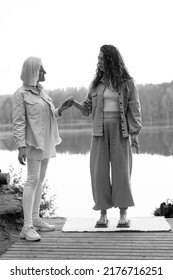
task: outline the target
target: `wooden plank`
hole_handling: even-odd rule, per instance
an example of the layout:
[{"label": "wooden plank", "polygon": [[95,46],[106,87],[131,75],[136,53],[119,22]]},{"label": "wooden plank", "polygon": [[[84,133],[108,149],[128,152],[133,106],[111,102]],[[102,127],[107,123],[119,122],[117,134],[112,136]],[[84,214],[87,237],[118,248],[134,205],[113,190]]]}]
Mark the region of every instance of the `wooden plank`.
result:
[{"label": "wooden plank", "polygon": [[13,260],[11,259],[18,260],[25,260],[29,259],[36,260],[51,260],[73,260],[77,259],[84,260],[93,260],[91,259],[97,260],[102,259],[102,260],[106,259],[113,260],[134,260],[138,259],[142,260],[146,259],[147,260],[172,260],[172,256],[168,255],[162,255],[160,254],[156,255],[146,254],[140,253],[142,254],[129,254],[129,255],[125,253],[111,254],[106,254],[102,255],[81,253],[79,256],[78,252],[76,255],[75,253],[71,254],[69,252],[66,256],[62,251],[62,254],[44,255],[43,254],[21,255],[16,256],[14,255],[6,255],[3,259],[3,260],[8,259]]},{"label": "wooden plank", "polygon": [[[169,260],[171,259],[169,257],[165,257],[159,256],[155,259],[149,257],[151,256],[128,256],[124,257],[118,256],[111,257],[113,256],[88,256],[83,256],[79,258],[79,256],[71,256],[67,255],[66,257],[62,257],[58,255],[59,256],[51,256],[50,255],[49,260],[62,260],[60,261],[67,260],[84,260],[166,260],[164,261]],[[27,257],[20,256],[17,258],[12,256],[4,257],[3,260],[41,260],[47,260],[49,259],[45,256],[39,255],[41,256],[33,256],[35,257],[29,256],[25,256]]]},{"label": "wooden plank", "polygon": [[[113,243],[107,244],[101,243],[103,244],[97,243],[90,244],[84,243],[86,244],[79,243],[81,244],[77,245],[74,243],[60,243],[55,245],[45,244],[44,243],[44,248],[50,248],[48,249],[54,248],[58,248],[56,247],[63,248],[67,247],[70,248],[86,248],[86,249],[91,247],[93,248],[97,248],[99,245],[99,248],[111,248],[112,246],[116,246],[117,249],[117,247],[124,248],[122,247],[130,248],[135,246],[136,248],[144,248],[142,247],[149,248],[162,248],[170,250],[173,249],[173,245],[171,243],[171,245],[167,243],[165,244],[154,244],[150,243],[146,244],[139,244],[136,246],[136,244],[130,244],[132,245],[125,243],[127,244],[120,243],[122,244],[117,244]],[[40,245],[28,246],[22,246],[19,244],[20,245],[13,246],[8,249],[8,251],[14,250],[26,250],[26,249],[30,250],[30,248],[33,249],[40,248],[40,250],[44,249],[39,247],[41,247]]]},{"label": "wooden plank", "polygon": [[111,246],[109,247],[100,247],[99,249],[95,246],[88,247],[86,246],[79,247],[71,246],[58,246],[54,248],[53,247],[39,248],[29,248],[23,247],[25,248],[13,248],[8,250],[8,252],[13,253],[14,251],[17,255],[17,252],[40,252],[50,252],[51,250],[51,254],[54,251],[58,250],[71,251],[69,250],[76,251],[74,250],[81,251],[85,249],[86,253],[87,252],[94,250],[97,252],[102,251],[111,251],[109,252],[116,250],[117,251],[129,251],[133,250],[133,252],[137,252],[138,251],[143,252],[141,251],[146,252],[146,251],[151,252],[154,250],[155,254],[157,252],[155,251],[162,252],[171,252],[172,255],[173,253],[170,251],[173,251],[173,246],[170,250],[169,246],[165,247],[159,246],[161,247],[154,246],[150,246],[144,247],[146,246],[134,248],[133,246],[124,248],[120,246],[115,247],[114,250],[112,250]]},{"label": "wooden plank", "polygon": [[124,250],[118,249],[120,250],[115,249],[114,251],[112,250],[98,250],[94,252],[94,250],[93,249],[89,250],[85,250],[73,249],[74,250],[68,249],[63,249],[65,248],[62,249],[54,250],[53,249],[51,253],[50,250],[41,251],[31,251],[26,253],[26,251],[22,252],[10,252],[5,256],[7,257],[12,256],[17,259],[22,256],[25,257],[32,256],[30,257],[41,256],[45,256],[45,258],[49,259],[49,257],[54,256],[60,255],[65,258],[70,255],[74,256],[75,254],[80,260],[80,257],[84,256],[88,256],[89,259],[91,255],[92,256],[100,256],[105,257],[103,256],[109,255],[111,258],[120,256],[124,256],[125,259],[129,254],[133,260],[134,255],[144,256],[148,256],[151,258],[156,259],[160,256],[161,258],[161,256],[168,259],[173,259],[173,256],[171,252],[166,252],[165,250],[161,250],[153,252],[152,250],[145,250],[147,251],[141,250],[133,250],[132,248],[128,250]]}]

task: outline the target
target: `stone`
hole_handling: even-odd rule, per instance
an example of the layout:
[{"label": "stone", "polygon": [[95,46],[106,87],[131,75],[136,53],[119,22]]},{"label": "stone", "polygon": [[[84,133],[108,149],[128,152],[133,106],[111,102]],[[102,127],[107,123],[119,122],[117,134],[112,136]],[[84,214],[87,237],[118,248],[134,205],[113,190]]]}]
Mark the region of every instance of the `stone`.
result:
[{"label": "stone", "polygon": [[22,212],[22,206],[21,202],[17,199],[16,195],[12,194],[2,194],[1,192],[0,197],[0,216],[3,215],[9,214],[13,214],[14,215]]}]

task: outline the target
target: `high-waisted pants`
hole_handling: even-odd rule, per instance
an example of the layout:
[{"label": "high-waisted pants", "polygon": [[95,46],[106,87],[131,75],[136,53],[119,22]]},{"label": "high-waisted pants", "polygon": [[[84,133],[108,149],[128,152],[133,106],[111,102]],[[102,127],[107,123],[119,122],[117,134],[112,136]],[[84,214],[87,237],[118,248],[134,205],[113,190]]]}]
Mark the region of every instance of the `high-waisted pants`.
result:
[{"label": "high-waisted pants", "polygon": [[103,136],[92,136],[91,144],[90,161],[90,169],[92,188],[93,198],[95,204],[93,208],[95,210],[105,210],[112,207],[126,208],[134,205],[133,196],[132,197],[130,178],[131,178],[132,162],[132,153],[129,138],[123,138],[122,136],[120,118],[119,112],[105,112],[104,115],[104,129]]}]

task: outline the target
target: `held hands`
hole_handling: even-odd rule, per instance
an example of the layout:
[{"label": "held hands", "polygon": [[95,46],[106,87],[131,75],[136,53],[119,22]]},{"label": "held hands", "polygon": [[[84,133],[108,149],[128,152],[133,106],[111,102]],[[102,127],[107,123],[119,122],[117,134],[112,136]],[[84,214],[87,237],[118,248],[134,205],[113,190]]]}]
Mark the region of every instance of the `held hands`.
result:
[{"label": "held hands", "polygon": [[60,107],[64,109],[64,110],[67,109],[72,106],[72,102],[73,102],[70,98],[68,99],[62,103]]},{"label": "held hands", "polygon": [[77,101],[72,97],[70,97],[69,100],[70,104],[71,104],[75,107],[81,111],[84,116],[88,116],[88,111],[86,112],[82,104]]},{"label": "held hands", "polygon": [[63,102],[60,106],[58,111],[60,116],[61,116],[62,112],[72,106],[73,100],[72,96],[71,98],[69,98]]},{"label": "held hands", "polygon": [[61,116],[61,112],[66,109],[72,106],[72,105],[81,111],[83,115],[88,116],[88,111],[85,112],[85,111],[82,104],[76,101],[73,97],[69,97],[67,100],[62,103],[59,109],[59,113]]},{"label": "held hands", "polygon": [[134,136],[134,134],[131,138],[131,147],[136,149],[136,152],[138,155],[139,151],[139,144],[137,136]]},{"label": "held hands", "polygon": [[18,159],[20,163],[20,164],[25,165],[26,163],[25,164],[26,160],[26,148],[24,147],[20,147],[19,150]]}]

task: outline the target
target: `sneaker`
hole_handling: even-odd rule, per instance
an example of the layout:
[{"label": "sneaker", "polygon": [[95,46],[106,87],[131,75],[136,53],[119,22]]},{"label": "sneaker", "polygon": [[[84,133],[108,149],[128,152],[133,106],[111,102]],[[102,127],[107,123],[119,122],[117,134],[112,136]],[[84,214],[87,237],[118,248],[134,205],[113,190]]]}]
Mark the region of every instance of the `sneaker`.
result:
[{"label": "sneaker", "polygon": [[51,231],[55,230],[55,226],[54,225],[50,225],[44,221],[40,218],[38,219],[34,219],[33,221],[33,225],[36,230],[43,231]]},{"label": "sneaker", "polygon": [[29,227],[23,226],[22,230],[20,234],[20,237],[23,239],[25,239],[29,241],[38,241],[42,238],[40,236],[32,226]]}]

